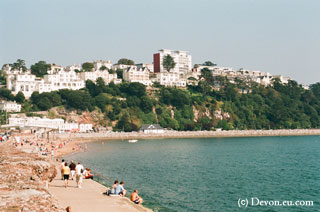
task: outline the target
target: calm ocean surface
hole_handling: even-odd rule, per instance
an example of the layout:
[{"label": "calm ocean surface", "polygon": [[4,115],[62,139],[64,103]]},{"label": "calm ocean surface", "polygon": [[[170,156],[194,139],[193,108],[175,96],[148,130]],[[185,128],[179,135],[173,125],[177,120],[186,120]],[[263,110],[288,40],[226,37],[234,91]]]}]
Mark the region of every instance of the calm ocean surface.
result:
[{"label": "calm ocean surface", "polygon": [[[125,141],[110,141],[89,143],[87,152],[70,155],[65,159],[81,160],[88,167],[100,173],[105,177],[113,180],[117,179],[125,181],[125,187],[130,193],[134,189],[138,189],[140,194],[145,200],[144,205],[156,211],[162,212],[185,211],[202,211],[206,212],[215,211],[223,212],[228,211],[320,211],[320,136],[300,136],[295,137],[266,137],[232,138],[173,139],[151,140],[140,140],[136,143],[129,143]],[[309,200],[314,201],[314,207],[288,207],[250,206],[252,196],[264,200]],[[238,199],[248,199],[249,203],[248,208],[238,208]],[[113,182],[104,181],[108,186]]]}]

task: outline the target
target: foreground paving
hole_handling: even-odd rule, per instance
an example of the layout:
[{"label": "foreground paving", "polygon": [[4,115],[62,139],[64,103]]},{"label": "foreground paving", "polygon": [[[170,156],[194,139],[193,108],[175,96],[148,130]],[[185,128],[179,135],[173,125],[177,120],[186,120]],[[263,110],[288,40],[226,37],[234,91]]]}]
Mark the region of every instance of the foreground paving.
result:
[{"label": "foreground paving", "polygon": [[64,187],[64,182],[60,179],[60,175],[50,183],[49,191],[58,201],[60,206],[64,208],[70,206],[72,212],[106,212],[104,211],[113,212],[150,212],[151,210],[142,207],[134,204],[130,202],[127,198],[117,197],[111,197],[101,194],[106,191],[106,187],[92,180],[83,180],[83,185],[81,189],[77,188],[75,180],[69,180],[69,187],[67,188]]}]

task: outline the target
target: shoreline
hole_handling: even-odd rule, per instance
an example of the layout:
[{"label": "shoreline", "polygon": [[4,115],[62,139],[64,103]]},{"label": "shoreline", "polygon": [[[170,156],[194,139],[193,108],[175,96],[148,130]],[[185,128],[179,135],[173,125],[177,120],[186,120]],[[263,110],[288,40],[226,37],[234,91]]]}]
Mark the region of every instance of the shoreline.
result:
[{"label": "shoreline", "polygon": [[[148,134],[139,132],[125,133],[123,132],[119,133],[115,132],[109,133],[85,133],[63,134],[56,134],[53,139],[43,140],[38,141],[49,143],[49,140],[56,145],[62,144],[64,145],[56,150],[54,158],[58,159],[65,155],[77,153],[82,151],[83,144],[90,142],[99,141],[125,140],[134,139],[154,139],[177,138],[211,138],[234,137],[242,137],[285,136],[303,136],[320,135],[320,129],[306,129],[302,130],[249,130],[217,131],[168,131],[162,134]],[[104,198],[99,196],[102,190],[106,190],[107,186],[98,180],[92,180],[91,187],[96,192],[91,194],[94,195],[98,198]],[[121,203],[115,199],[109,204],[116,205],[129,204],[131,210],[152,211],[152,210],[144,206],[131,208],[130,200],[124,197]],[[30,134],[25,135],[21,134],[14,135],[22,138],[28,138],[38,140]],[[58,205],[64,205],[65,203],[64,198],[58,198]],[[71,198],[69,201],[73,202],[76,200]]]},{"label": "shoreline", "polygon": [[250,137],[262,137],[285,136],[305,136],[320,135],[320,129],[297,129],[293,130],[282,129],[280,130],[241,130],[219,131],[168,131],[162,134],[154,133],[132,132],[123,132],[93,133],[83,133],[57,134],[56,138],[61,141],[67,141],[68,143],[57,153],[56,157],[60,157],[64,155],[79,152],[76,151],[74,146],[81,144],[86,143],[97,141],[119,140],[142,139],[156,139],[179,138],[209,138]]}]

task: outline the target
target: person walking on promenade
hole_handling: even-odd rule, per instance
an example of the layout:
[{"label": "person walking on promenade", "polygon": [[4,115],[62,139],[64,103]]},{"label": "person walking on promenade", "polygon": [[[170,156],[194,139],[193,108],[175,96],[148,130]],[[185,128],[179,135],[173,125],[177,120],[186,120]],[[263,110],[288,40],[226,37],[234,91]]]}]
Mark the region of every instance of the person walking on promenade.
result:
[{"label": "person walking on promenade", "polygon": [[[61,175],[61,179],[64,180],[63,177],[63,169],[65,162],[64,158],[63,160],[62,158],[62,162],[60,166]],[[41,151],[41,150],[40,149],[40,151]]]},{"label": "person walking on promenade", "polygon": [[131,192],[130,200],[135,203],[137,204],[141,204],[143,201],[143,199],[138,195],[138,191],[136,188],[132,194]]},{"label": "person walking on promenade", "polygon": [[72,178],[72,181],[75,176],[75,171],[76,165],[72,159],[71,161],[71,165],[70,163],[69,167],[71,171],[71,180]]},{"label": "person walking on promenade", "polygon": [[121,196],[124,197],[126,193],[126,191],[123,186],[124,186],[124,182],[122,180],[118,186],[117,186],[116,190],[116,194]]},{"label": "person walking on promenade", "polygon": [[78,161],[78,165],[77,163],[75,170],[76,170],[76,180],[78,188],[81,188],[82,186],[82,177],[84,169],[83,165],[79,162]]},{"label": "person walking on promenade", "polygon": [[65,188],[69,187],[68,186],[68,182],[70,174],[70,169],[66,161],[65,164],[63,168],[63,176],[65,184]]}]

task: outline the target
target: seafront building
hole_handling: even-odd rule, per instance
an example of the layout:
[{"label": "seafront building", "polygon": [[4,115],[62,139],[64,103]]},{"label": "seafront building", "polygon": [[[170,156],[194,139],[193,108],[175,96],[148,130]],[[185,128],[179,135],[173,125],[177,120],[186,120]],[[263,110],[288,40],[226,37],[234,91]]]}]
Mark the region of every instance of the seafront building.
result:
[{"label": "seafront building", "polygon": [[160,134],[165,132],[166,130],[167,129],[163,128],[158,124],[145,124],[141,126],[140,131],[143,132],[147,134],[154,133],[158,133]]},{"label": "seafront building", "polygon": [[90,123],[80,123],[80,124],[76,122],[66,122],[62,119],[58,118],[54,119],[35,117],[11,117],[8,119],[9,123],[9,124],[1,126],[4,127],[8,127],[29,128],[43,128],[52,129],[56,130],[61,133],[66,132],[90,132],[94,129],[92,129],[92,124]]},{"label": "seafront building", "polygon": [[19,104],[14,101],[15,102],[7,101],[1,101],[0,104],[0,110],[7,112],[20,112],[21,110],[21,104]]}]

